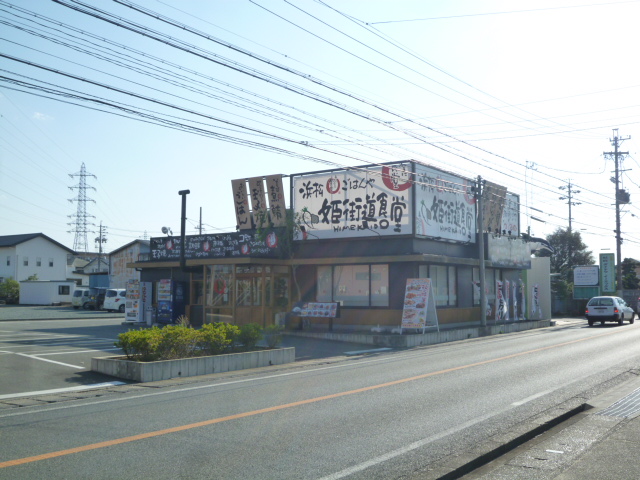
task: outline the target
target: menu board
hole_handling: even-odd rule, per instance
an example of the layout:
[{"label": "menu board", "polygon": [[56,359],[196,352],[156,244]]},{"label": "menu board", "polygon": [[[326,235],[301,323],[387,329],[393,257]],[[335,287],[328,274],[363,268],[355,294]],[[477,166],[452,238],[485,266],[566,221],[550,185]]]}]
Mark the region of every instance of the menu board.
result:
[{"label": "menu board", "polygon": [[401,330],[405,328],[419,329],[423,330],[428,327],[435,327],[439,329],[431,281],[431,279],[425,278],[407,279],[402,317]]},{"label": "menu board", "polygon": [[303,317],[317,317],[334,318],[339,317],[339,304],[335,302],[297,302],[292,311],[294,314]]},{"label": "menu board", "polygon": [[[245,231],[213,235],[193,235],[185,237],[185,259],[212,258],[248,257],[269,258],[280,258],[282,239],[286,233],[286,229],[270,229],[263,238],[254,231]],[[152,260],[180,260],[181,243],[179,236],[168,236],[151,238],[150,247]]]}]

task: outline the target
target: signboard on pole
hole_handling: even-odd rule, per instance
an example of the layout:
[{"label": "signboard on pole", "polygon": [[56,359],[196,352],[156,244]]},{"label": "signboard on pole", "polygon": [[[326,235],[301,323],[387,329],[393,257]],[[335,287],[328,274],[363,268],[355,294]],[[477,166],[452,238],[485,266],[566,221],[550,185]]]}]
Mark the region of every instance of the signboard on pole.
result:
[{"label": "signboard on pole", "polygon": [[616,278],[615,253],[600,253],[599,257],[600,261],[600,285],[602,294],[615,294],[616,290]]},{"label": "signboard on pole", "polygon": [[401,331],[405,328],[412,328],[425,330],[428,327],[435,327],[439,330],[437,315],[431,280],[427,278],[419,278],[417,279],[407,279],[401,327]]},{"label": "signboard on pole", "polygon": [[574,267],[574,286],[599,286],[599,267],[596,265],[590,265],[588,266],[578,266]]}]

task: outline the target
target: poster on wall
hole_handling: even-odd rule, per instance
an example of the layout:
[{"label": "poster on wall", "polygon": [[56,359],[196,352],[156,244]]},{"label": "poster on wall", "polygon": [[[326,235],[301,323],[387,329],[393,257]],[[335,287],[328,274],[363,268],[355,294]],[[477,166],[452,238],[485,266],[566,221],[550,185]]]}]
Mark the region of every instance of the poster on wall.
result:
[{"label": "poster on wall", "polygon": [[404,162],[385,166],[370,167],[293,176],[292,181],[292,201],[294,211],[304,233],[295,240],[312,239],[345,238],[409,235],[413,233],[412,198],[414,187],[410,162]]},{"label": "poster on wall", "polygon": [[475,183],[474,181],[450,174],[425,165],[416,164],[416,212],[415,216],[416,228],[416,235],[424,236],[451,241],[476,243],[476,219],[475,200],[472,188]]},{"label": "poster on wall", "polygon": [[510,321],[510,281],[505,279],[504,286],[505,311],[504,318],[505,322]]},{"label": "poster on wall", "polygon": [[519,318],[519,314],[518,307],[519,309],[518,294],[518,285],[516,281],[512,282],[512,290],[513,320],[518,322]]},{"label": "poster on wall", "polygon": [[404,328],[418,329],[422,329],[423,333],[426,328],[436,327],[439,332],[439,327],[432,286],[431,279],[425,278],[407,279],[404,302],[401,326],[401,333]]}]

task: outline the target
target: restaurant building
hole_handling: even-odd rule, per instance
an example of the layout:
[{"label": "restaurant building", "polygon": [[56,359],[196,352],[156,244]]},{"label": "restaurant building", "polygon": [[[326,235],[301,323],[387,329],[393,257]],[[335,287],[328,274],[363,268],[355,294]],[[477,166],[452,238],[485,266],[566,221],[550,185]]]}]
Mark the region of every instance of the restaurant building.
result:
[{"label": "restaurant building", "polygon": [[223,320],[241,324],[255,322],[264,326],[283,321],[297,327],[299,319],[291,313],[300,302],[338,303],[339,318],[308,318],[315,327],[343,331],[389,329],[401,326],[406,300],[407,279],[429,279],[439,326],[477,325],[481,322],[480,293],[480,231],[484,238],[486,310],[488,321],[511,321],[543,315],[525,307],[539,303],[538,292],[545,290],[537,285],[528,285],[526,271],[532,267],[530,246],[520,235],[519,197],[500,185],[482,181],[482,229],[478,229],[478,182],[412,160],[296,174],[289,176],[290,207],[286,207],[282,175],[232,180],[237,232],[186,236],[183,254],[180,236],[151,238],[149,255],[143,255],[131,266],[141,269],[141,281],[157,283],[166,278],[183,284],[188,291],[185,312],[193,324]]}]

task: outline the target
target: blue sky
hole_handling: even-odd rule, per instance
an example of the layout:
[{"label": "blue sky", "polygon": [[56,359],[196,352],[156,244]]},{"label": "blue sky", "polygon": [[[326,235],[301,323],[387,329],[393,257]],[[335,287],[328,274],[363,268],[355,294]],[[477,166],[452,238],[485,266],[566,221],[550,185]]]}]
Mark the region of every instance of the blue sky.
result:
[{"label": "blue sky", "polygon": [[[616,127],[624,140],[620,150],[630,152],[622,164],[622,186],[632,197],[622,214],[623,257],[640,258],[640,183],[637,145],[640,138],[640,78],[637,54],[640,1],[517,0],[381,1],[280,1],[270,0],[180,1],[139,0],[135,2],[87,1],[91,15],[68,8],[89,9],[75,1],[0,0],[0,70],[0,206],[0,235],[41,232],[72,248],[74,241],[70,215],[76,214],[76,176],[83,162],[90,174],[87,209],[96,232],[88,235],[89,250],[94,250],[99,222],[107,226],[107,252],[142,236],[160,236],[163,225],[180,231],[180,190],[189,189],[187,233],[196,233],[201,209],[203,228],[206,233],[233,231],[235,223],[231,191],[231,179],[281,173],[286,175],[340,166],[413,159],[468,177],[481,176],[522,196],[521,229],[542,237],[568,224],[568,206],[559,187],[571,180],[575,193],[572,223],[592,252],[615,251],[613,161],[604,157]],[[131,22],[163,43],[93,17],[108,14],[117,25]],[[142,7],[164,17],[164,22],[123,5]],[[179,124],[198,135],[166,126]]]}]

